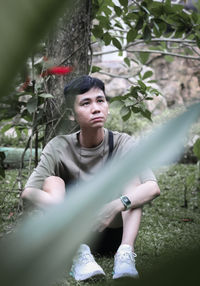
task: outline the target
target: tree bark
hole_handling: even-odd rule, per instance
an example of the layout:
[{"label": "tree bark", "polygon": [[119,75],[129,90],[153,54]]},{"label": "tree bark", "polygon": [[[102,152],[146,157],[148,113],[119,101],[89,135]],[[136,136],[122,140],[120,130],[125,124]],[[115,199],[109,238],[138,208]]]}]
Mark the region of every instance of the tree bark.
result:
[{"label": "tree bark", "polygon": [[69,114],[65,105],[64,102],[63,90],[65,85],[74,78],[84,74],[88,74],[88,69],[90,62],[88,55],[88,51],[90,47],[91,16],[91,0],[75,0],[73,9],[69,13],[67,12],[59,19],[54,31],[52,31],[47,40],[47,56],[48,60],[52,60],[55,65],[73,66],[73,72],[65,76],[51,76],[47,83],[48,92],[52,94],[55,98],[47,100],[45,108],[47,121],[45,135],[44,144],[46,144],[50,139],[59,134],[65,134],[70,132],[73,127],[72,121],[68,120]]}]

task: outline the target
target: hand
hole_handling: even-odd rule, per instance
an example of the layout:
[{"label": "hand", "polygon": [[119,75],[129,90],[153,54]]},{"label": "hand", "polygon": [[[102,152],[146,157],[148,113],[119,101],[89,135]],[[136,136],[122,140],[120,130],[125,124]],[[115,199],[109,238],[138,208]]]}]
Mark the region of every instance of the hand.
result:
[{"label": "hand", "polygon": [[120,200],[118,199],[113,201],[112,201],[104,206],[99,213],[97,219],[96,229],[100,232],[101,232],[110,225],[113,220],[118,213],[123,210],[123,206]]}]

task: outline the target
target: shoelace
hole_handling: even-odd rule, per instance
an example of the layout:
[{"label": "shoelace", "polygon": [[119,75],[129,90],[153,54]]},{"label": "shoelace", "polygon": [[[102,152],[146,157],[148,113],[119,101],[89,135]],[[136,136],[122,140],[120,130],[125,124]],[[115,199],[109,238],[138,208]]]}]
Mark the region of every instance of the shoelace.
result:
[{"label": "shoelace", "polygon": [[77,263],[83,263],[85,264],[89,262],[94,261],[94,259],[91,253],[78,253],[73,262],[73,264],[71,268],[70,275],[73,276],[74,271],[75,271]]},{"label": "shoelace", "polygon": [[77,261],[82,263],[86,263],[85,264],[89,262],[94,261],[94,259],[91,253],[83,253],[85,254],[82,253],[80,254],[79,254],[76,260]]},{"label": "shoelace", "polygon": [[116,259],[120,260],[122,262],[131,263],[135,261],[135,260],[134,258],[138,256],[133,252],[127,252],[123,251],[125,252],[120,252],[116,254]]}]

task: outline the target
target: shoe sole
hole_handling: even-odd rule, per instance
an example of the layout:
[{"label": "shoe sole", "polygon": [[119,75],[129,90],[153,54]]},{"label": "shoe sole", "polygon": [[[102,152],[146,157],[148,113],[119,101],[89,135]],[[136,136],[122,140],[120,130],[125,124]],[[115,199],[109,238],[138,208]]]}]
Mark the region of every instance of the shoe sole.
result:
[{"label": "shoe sole", "polygon": [[80,277],[76,278],[74,277],[76,281],[80,281],[95,280],[101,280],[99,279],[105,278],[105,274],[101,272],[97,271],[95,272],[90,275],[84,275]]},{"label": "shoe sole", "polygon": [[127,273],[125,273],[121,275],[113,275],[113,279],[115,280],[116,279],[122,279],[126,278],[139,279],[139,275],[131,275]]}]

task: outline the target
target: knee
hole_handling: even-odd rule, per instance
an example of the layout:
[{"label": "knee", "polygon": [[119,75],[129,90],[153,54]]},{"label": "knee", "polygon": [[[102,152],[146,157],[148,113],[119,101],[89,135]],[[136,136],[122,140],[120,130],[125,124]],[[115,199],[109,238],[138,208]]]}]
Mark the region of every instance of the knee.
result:
[{"label": "knee", "polygon": [[156,197],[160,196],[160,189],[157,183],[158,182],[152,182],[153,186],[154,197],[155,196]]},{"label": "knee", "polygon": [[43,190],[48,189],[50,188],[48,187],[57,186],[58,186],[62,188],[65,188],[65,183],[63,179],[57,176],[51,176],[47,177],[44,181],[43,186]]}]

